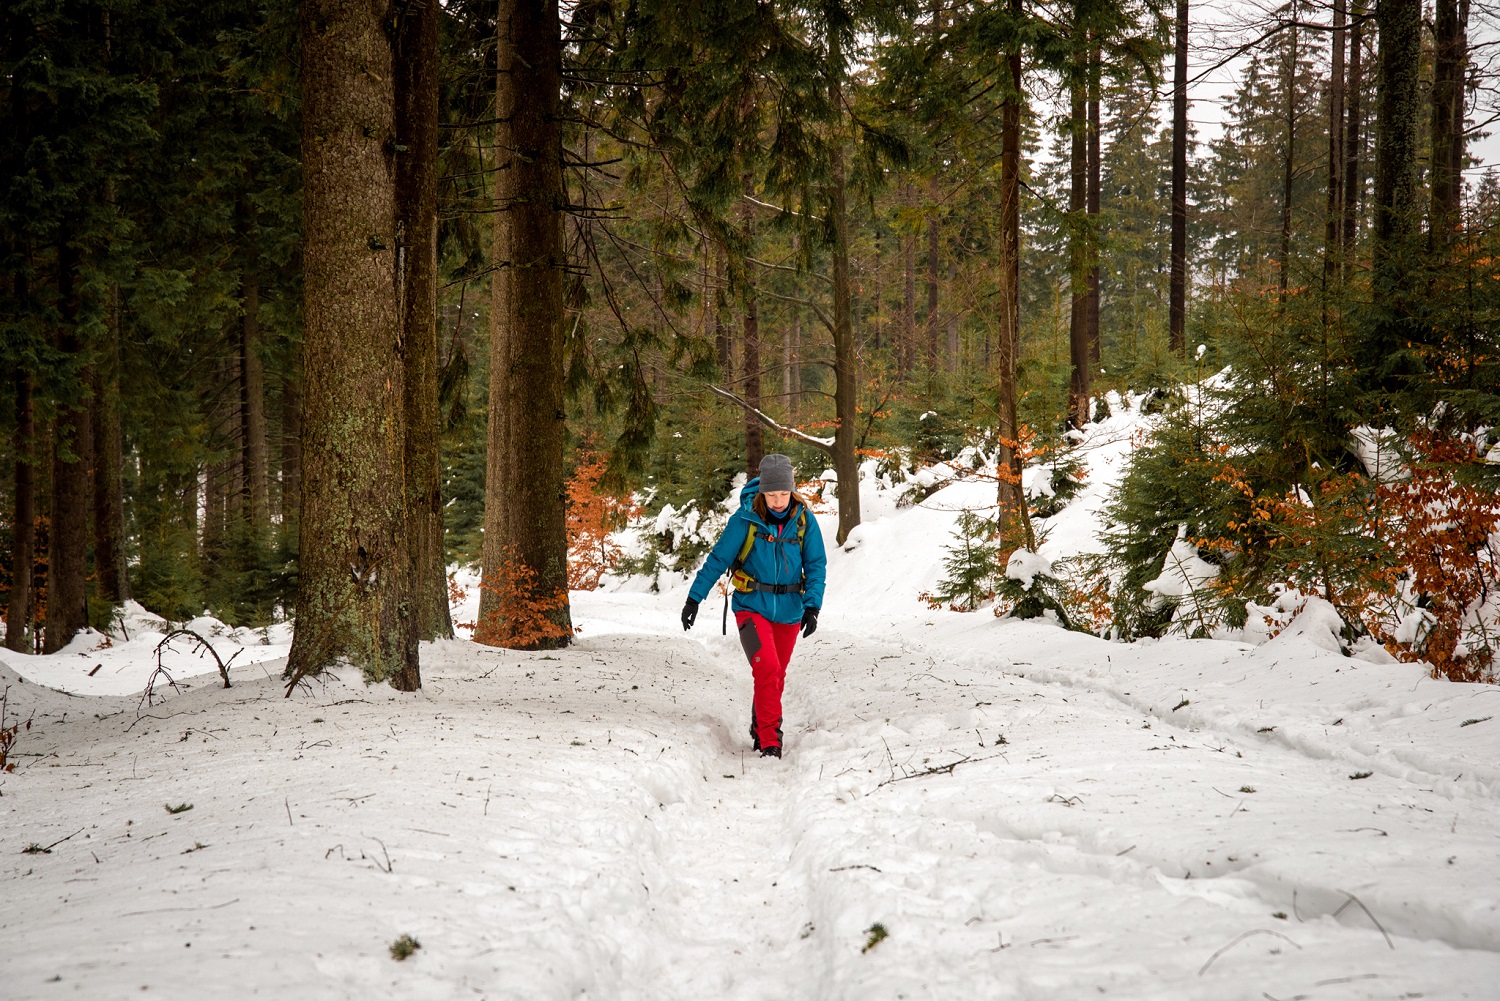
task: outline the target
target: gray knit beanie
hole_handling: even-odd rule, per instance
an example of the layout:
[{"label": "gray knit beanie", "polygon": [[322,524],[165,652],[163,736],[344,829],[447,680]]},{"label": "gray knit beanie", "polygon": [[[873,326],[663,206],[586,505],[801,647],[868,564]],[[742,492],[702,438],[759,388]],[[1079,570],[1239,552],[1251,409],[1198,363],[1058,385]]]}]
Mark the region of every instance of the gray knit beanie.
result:
[{"label": "gray knit beanie", "polygon": [[759,488],[760,492],[791,491],[795,489],[794,471],[791,461],[786,455],[775,453],[763,456],[759,468],[760,483]]}]

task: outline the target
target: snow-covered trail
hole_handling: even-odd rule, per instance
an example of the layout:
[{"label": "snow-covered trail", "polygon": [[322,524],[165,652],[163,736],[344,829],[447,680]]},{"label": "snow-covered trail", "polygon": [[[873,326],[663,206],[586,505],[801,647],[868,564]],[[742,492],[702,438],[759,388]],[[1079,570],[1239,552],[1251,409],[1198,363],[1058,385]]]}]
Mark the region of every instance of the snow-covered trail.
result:
[{"label": "snow-covered trail", "polygon": [[[39,713],[0,799],[0,978],[6,999],[164,997],[691,999],[1041,998],[1495,998],[1500,971],[1500,789],[1434,751],[1426,771],[1376,746],[1352,718],[1321,743],[1283,707],[1263,734],[1201,675],[1180,711],[1150,668],[1182,684],[1209,656],[1250,677],[1254,654],[1220,643],[1121,647],[1038,624],[970,617],[943,630],[887,629],[835,617],[799,648],[787,686],[787,759],[767,762],[748,751],[749,677],[736,643],[709,620],[684,638],[662,597],[621,594],[588,598],[585,640],[560,654],[515,654],[458,642],[424,647],[425,692],[412,697],[334,679],[285,701],[271,671],[241,669],[230,692],[204,682],[135,720],[135,699],[73,699],[25,684],[11,689]],[[423,943],[413,959],[396,964],[385,950],[403,932]],[[890,936],[866,951],[877,922]]]}]

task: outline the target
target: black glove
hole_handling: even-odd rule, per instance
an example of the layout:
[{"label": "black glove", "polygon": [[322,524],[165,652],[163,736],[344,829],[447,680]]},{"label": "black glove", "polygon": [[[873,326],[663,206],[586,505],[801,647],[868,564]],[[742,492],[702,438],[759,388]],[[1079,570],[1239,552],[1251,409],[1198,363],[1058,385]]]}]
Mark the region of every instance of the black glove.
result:
[{"label": "black glove", "polygon": [[699,602],[688,598],[682,609],[681,616],[682,624],[685,631],[690,630],[694,623],[698,612]]},{"label": "black glove", "polygon": [[819,608],[809,607],[805,609],[801,622],[802,629],[801,634],[804,638],[816,631],[818,622]]}]

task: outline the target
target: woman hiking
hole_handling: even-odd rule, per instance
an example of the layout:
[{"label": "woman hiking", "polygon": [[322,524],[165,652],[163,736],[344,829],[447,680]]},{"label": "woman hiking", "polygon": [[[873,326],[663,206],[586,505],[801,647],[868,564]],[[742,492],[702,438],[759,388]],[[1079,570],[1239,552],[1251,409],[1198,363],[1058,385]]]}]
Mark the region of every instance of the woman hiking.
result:
[{"label": "woman hiking", "polygon": [[796,492],[792,463],[786,455],[770,454],[761,459],[758,478],[750,480],[741,492],[741,502],[695,578],[680,616],[685,630],[692,629],[700,605],[719,576],[728,569],[735,592],[732,602],[741,643],[752,668],[754,690],[750,732],[754,748],[766,757],[782,757],[782,695],[787,665],[799,634],[809,637],[816,629],[825,585],[826,555],[818,523]]}]

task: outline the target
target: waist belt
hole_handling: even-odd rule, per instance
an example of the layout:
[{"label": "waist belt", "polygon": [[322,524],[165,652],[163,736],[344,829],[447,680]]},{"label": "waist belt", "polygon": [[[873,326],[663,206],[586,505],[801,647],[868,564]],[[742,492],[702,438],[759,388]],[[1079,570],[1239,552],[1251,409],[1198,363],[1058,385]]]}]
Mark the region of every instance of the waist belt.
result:
[{"label": "waist belt", "polygon": [[753,590],[781,595],[792,593],[803,593],[805,589],[803,584],[768,584],[752,580],[746,582],[745,590]]}]

